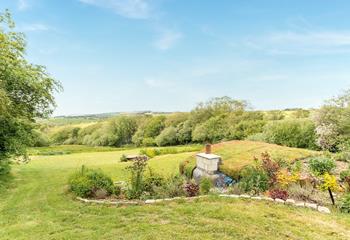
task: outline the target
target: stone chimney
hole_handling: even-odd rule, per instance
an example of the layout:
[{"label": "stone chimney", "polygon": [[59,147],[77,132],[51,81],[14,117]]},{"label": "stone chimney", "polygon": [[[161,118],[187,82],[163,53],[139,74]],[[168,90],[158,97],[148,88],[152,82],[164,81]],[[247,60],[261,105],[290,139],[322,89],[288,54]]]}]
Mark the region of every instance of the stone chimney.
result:
[{"label": "stone chimney", "polygon": [[211,144],[206,144],[205,153],[207,154],[211,154]]}]

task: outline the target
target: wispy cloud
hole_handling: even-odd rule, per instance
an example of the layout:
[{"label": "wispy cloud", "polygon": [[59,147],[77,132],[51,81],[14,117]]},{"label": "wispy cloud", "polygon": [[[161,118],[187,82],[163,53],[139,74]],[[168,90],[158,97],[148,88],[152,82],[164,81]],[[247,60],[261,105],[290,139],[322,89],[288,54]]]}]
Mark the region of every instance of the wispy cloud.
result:
[{"label": "wispy cloud", "polygon": [[18,0],[17,4],[18,8],[20,11],[24,11],[28,9],[29,8],[29,4],[27,0]]},{"label": "wispy cloud", "polygon": [[183,36],[184,35],[180,32],[176,31],[166,30],[167,31],[163,31],[160,35],[154,42],[154,46],[159,49],[164,51],[169,49],[176,45],[178,42]]},{"label": "wispy cloud", "polygon": [[111,9],[112,10],[116,13],[122,16],[127,18],[138,19],[147,19],[151,17],[151,11],[152,9],[150,4],[148,0],[78,0],[83,3],[103,8]]},{"label": "wispy cloud", "polygon": [[162,78],[149,77],[147,78],[145,78],[144,81],[145,85],[150,88],[167,88],[172,86],[173,85],[172,81],[166,80],[160,79]]},{"label": "wispy cloud", "polygon": [[44,24],[40,23],[34,23],[32,24],[24,24],[19,26],[18,29],[19,31],[26,32],[33,32],[48,31],[52,29],[48,26]]},{"label": "wispy cloud", "polygon": [[248,40],[246,43],[247,46],[256,50],[266,51],[267,53],[274,54],[301,55],[333,54],[344,53],[350,53],[350,31],[338,31],[298,32],[294,32],[288,31],[286,32],[280,32],[274,33],[264,36],[255,38],[254,40]]}]

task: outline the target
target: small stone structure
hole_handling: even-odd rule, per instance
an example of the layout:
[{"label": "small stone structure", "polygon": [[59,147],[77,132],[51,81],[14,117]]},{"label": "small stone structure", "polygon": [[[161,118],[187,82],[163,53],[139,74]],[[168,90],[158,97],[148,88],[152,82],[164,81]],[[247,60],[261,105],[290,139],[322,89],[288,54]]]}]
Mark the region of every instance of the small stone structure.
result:
[{"label": "small stone structure", "polygon": [[222,174],[220,174],[219,170],[219,166],[221,162],[221,157],[217,155],[211,153],[211,145],[207,144],[206,147],[206,152],[204,153],[200,153],[196,155],[196,167],[193,173],[193,177],[197,183],[198,182],[199,182],[201,178],[206,177],[210,178],[215,183],[220,178]]}]

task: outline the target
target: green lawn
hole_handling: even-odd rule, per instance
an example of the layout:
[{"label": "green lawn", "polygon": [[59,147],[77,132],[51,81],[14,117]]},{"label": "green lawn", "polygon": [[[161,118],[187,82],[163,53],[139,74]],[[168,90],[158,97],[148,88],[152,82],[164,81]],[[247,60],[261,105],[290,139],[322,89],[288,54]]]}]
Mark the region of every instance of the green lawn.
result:
[{"label": "green lawn", "polygon": [[[13,167],[14,178],[10,185],[9,190],[0,190],[0,239],[129,239],[279,239],[350,239],[350,215],[333,214],[327,215],[310,210],[277,205],[272,203],[247,200],[225,199],[219,199],[215,197],[188,202],[179,202],[163,203],[155,205],[119,207],[95,205],[87,205],[74,200],[66,191],[67,176],[83,164],[92,168],[101,168],[109,174],[116,180],[124,180],[128,177],[125,169],[126,163],[120,163],[119,159],[122,154],[138,153],[139,149],[113,152],[96,152],[51,156],[35,156],[29,164]],[[179,163],[194,153],[182,153],[174,155],[163,155],[150,160],[150,166],[163,174],[177,173]]]}]

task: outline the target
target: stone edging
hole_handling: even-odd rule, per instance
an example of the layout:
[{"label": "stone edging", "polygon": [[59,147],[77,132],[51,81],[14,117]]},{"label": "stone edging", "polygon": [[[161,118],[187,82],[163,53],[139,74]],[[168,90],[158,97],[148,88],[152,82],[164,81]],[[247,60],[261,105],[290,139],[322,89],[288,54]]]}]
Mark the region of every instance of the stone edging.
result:
[{"label": "stone edging", "polygon": [[[331,213],[329,208],[312,203],[302,202],[297,202],[292,199],[288,199],[285,201],[281,199],[274,199],[267,197],[263,197],[246,195],[224,194],[220,194],[219,197],[230,198],[239,198],[255,200],[262,200],[288,205],[299,207],[303,207],[319,211],[319,212],[328,214]],[[110,205],[134,205],[149,204],[153,204],[163,202],[167,202],[179,200],[191,200],[208,197],[210,195],[200,195],[202,196],[190,197],[180,197],[160,199],[149,199],[144,201],[138,200],[140,201],[131,201],[119,200],[115,201],[111,200],[94,200],[86,199],[78,197],[76,199],[82,202],[87,203],[105,204]]]},{"label": "stone edging", "polygon": [[288,199],[285,201],[281,199],[274,199],[267,197],[261,197],[257,196],[257,197],[246,195],[238,195],[230,194],[232,195],[225,194],[221,194],[220,197],[233,198],[242,198],[256,200],[264,200],[274,202],[281,204],[291,205],[292,206],[309,208],[315,210],[316,210],[322,213],[327,213],[327,214],[331,213],[330,209],[326,207],[318,205],[313,203],[303,202],[298,202],[292,199]]}]

